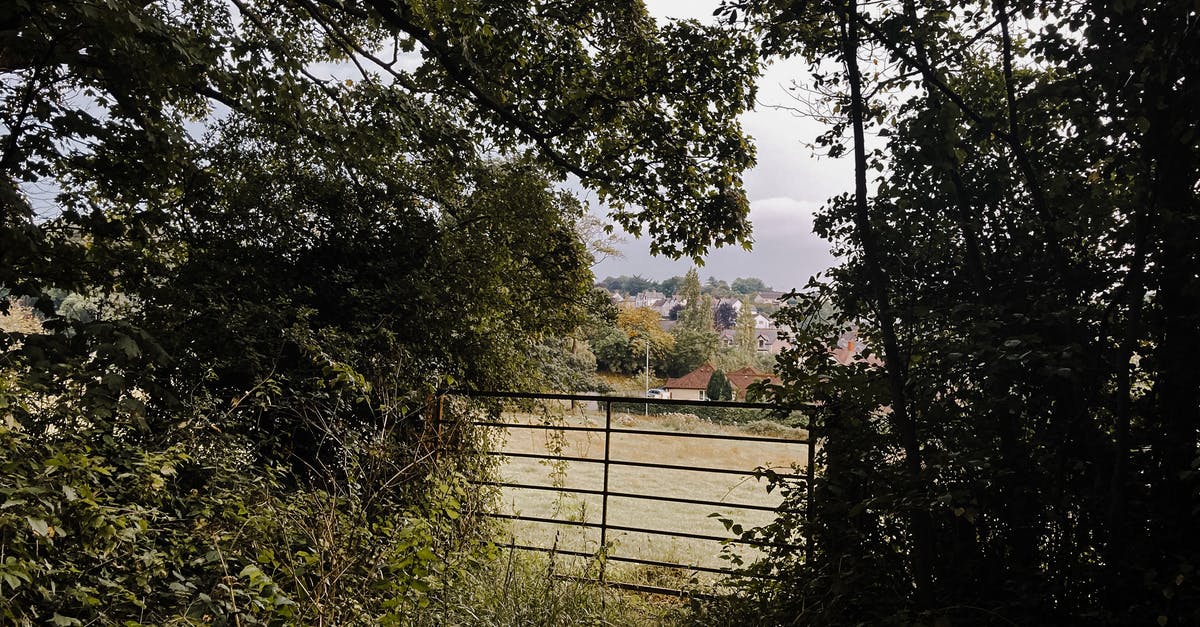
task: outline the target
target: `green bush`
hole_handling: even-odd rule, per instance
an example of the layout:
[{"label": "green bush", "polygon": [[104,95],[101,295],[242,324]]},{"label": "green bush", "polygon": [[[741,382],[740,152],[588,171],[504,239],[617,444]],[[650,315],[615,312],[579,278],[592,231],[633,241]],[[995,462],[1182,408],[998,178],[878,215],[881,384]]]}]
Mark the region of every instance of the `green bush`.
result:
[{"label": "green bush", "polygon": [[706,397],[711,400],[722,401],[733,400],[733,389],[726,375],[721,370],[717,370],[712,373],[706,388]]},{"label": "green bush", "polygon": [[403,491],[363,480],[373,476],[363,447],[355,446],[355,480],[349,482],[329,473],[323,487],[296,487],[283,469],[243,464],[236,442],[213,442],[201,447],[150,447],[92,430],[67,430],[39,436],[0,426],[0,616],[6,624],[350,624],[398,624],[495,557],[489,526],[476,514],[491,496],[468,483],[456,457],[414,467],[423,474],[403,476]]}]

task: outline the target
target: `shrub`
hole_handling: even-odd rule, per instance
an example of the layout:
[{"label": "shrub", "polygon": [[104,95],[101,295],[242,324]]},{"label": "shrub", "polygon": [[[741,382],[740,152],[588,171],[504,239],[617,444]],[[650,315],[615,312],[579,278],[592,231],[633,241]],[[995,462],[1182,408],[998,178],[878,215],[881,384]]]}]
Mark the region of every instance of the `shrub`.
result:
[{"label": "shrub", "polygon": [[[154,446],[92,429],[63,430],[39,436],[0,426],[0,615],[6,624],[226,624],[355,624],[400,623],[495,557],[490,525],[477,514],[492,495],[470,484],[463,472],[474,457],[447,456],[433,464],[397,454],[388,474],[371,468],[379,438],[345,439],[341,444],[350,473],[321,469],[323,485],[299,485],[283,468],[246,464],[245,446],[235,440],[217,439],[201,444]],[[468,432],[459,441],[474,441]]]},{"label": "shrub", "polygon": [[710,378],[706,388],[706,396],[711,400],[723,401],[733,399],[733,389],[726,375],[721,370],[715,370]]}]

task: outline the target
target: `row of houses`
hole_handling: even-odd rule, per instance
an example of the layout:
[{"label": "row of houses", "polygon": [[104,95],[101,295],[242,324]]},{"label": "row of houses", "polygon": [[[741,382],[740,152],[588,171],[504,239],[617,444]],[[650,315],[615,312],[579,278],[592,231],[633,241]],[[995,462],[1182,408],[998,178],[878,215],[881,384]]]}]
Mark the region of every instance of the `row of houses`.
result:
[{"label": "row of houses", "polygon": [[[659,291],[645,291],[625,297],[620,292],[607,290],[601,286],[596,286],[607,291],[614,304],[619,307],[642,307],[655,310],[665,317],[669,315],[672,309],[686,305],[686,299],[681,298],[677,295],[668,296]],[[778,307],[785,293],[775,291],[760,291],[751,295],[748,299],[752,306],[759,306]],[[713,308],[727,303],[739,312],[742,305],[742,299],[736,298],[717,298],[713,300]]]},{"label": "row of houses", "polygon": [[[658,291],[644,291],[637,294],[626,297],[616,292],[610,292],[610,296],[617,307],[646,308],[656,311],[660,316],[660,328],[669,332],[677,322],[670,318],[672,311],[687,304],[686,300],[673,295],[669,297]],[[753,312],[755,327],[755,346],[759,353],[775,355],[792,345],[787,338],[789,330],[786,326],[778,325],[768,316],[759,311],[756,306]],[[752,306],[758,305],[779,304],[779,299],[785,294],[781,292],[763,291],[754,294],[749,300]],[[724,304],[729,305],[740,314],[744,301],[735,298],[713,299],[714,311]],[[731,348],[736,342],[736,332],[731,328],[719,332],[722,345]]]}]

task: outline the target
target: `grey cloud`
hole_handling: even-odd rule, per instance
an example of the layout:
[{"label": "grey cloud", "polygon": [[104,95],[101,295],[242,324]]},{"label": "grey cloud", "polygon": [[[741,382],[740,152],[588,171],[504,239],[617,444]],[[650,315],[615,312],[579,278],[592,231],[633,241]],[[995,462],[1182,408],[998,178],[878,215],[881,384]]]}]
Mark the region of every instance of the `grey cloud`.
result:
[{"label": "grey cloud", "polygon": [[[759,107],[743,116],[744,129],[754,139],[758,155],[757,166],[745,174],[745,184],[751,203],[751,220],[754,226],[754,244],[751,252],[729,247],[711,251],[700,271],[702,277],[714,276],[727,280],[742,276],[757,276],[780,291],[803,286],[809,277],[830,267],[835,261],[829,253],[830,244],[812,233],[813,214],[827,198],[851,189],[852,174],[848,160],[817,159],[807,145],[824,129],[820,122],[772,105],[794,105],[786,89],[792,79],[805,76],[806,66],[801,60],[786,60],[770,64],[759,81]],[[648,241],[627,236],[622,246],[625,257],[604,260],[593,269],[598,277],[626,274],[658,279],[685,273],[692,264],[690,260],[674,260],[649,255]],[[646,0],[647,8],[658,18],[693,18],[710,23],[718,2],[691,0]]]}]

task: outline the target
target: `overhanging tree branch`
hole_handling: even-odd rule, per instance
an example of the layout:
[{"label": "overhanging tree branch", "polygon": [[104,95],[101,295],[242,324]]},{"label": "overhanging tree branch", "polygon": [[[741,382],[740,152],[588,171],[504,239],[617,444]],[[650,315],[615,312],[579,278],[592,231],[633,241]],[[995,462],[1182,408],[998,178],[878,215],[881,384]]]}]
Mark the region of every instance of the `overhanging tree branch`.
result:
[{"label": "overhanging tree branch", "polygon": [[503,103],[486,91],[474,78],[457,56],[435,40],[432,33],[416,24],[405,12],[404,5],[380,0],[367,0],[368,4],[387,22],[411,36],[434,55],[451,79],[470,94],[474,102],[496,115],[506,124],[519,131],[533,142],[548,160],[566,171],[586,180],[606,180],[604,176],[569,158],[550,143],[554,135],[537,128],[534,124],[515,113],[511,105]]},{"label": "overhanging tree branch", "polygon": [[[879,40],[890,51],[917,69],[925,81],[946,97],[968,118],[984,131],[1000,139],[1008,146],[1014,157],[1025,181],[1035,211],[1042,220],[1045,231],[1045,242],[1061,274],[1066,275],[1066,259],[1057,238],[1055,216],[1048,206],[1038,177],[1027,148],[1012,131],[1003,129],[1000,123],[984,116],[968,104],[965,100],[934,72],[930,64],[904,49],[870,20],[862,19],[862,26]],[[998,11],[999,19],[1005,31],[1008,17],[1007,11]],[[1011,55],[1011,41],[1008,42],[1006,55]]]}]

